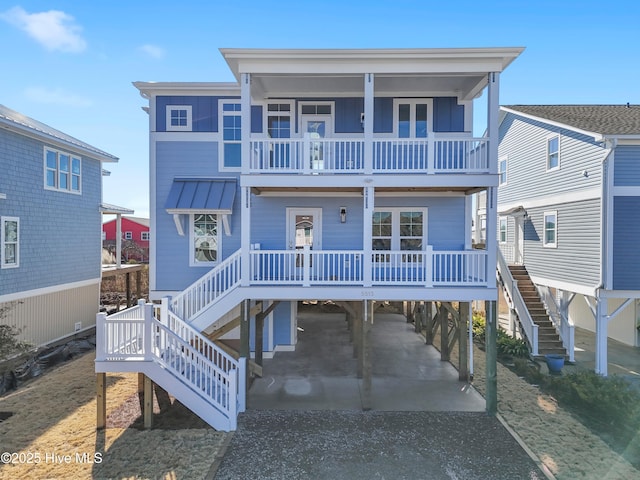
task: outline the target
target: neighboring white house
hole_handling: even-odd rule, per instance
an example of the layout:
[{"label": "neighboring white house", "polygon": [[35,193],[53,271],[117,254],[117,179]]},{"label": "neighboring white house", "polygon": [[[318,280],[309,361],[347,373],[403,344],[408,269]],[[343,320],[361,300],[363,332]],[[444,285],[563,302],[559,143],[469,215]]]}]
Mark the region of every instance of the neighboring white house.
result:
[{"label": "neighboring white house", "polygon": [[[640,256],[637,248],[640,230],[640,105],[514,105],[501,107],[499,159],[500,183],[498,198],[498,242],[508,262],[523,264],[546,301],[547,309],[558,316],[558,321],[596,331],[596,372],[607,375],[607,336],[631,346],[640,346]],[[568,347],[571,343],[568,328],[564,340]]]}]

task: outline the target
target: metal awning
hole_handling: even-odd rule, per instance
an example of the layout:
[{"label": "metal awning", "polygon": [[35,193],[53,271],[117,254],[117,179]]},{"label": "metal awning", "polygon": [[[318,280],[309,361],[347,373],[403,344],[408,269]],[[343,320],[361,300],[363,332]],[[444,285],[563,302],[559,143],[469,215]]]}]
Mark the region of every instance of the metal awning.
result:
[{"label": "metal awning", "polygon": [[211,213],[227,215],[232,213],[236,190],[237,180],[232,178],[174,178],[165,206],[167,213],[174,214]]},{"label": "metal awning", "polygon": [[117,215],[131,215],[135,213],[134,210],[123,207],[105,203],[100,203],[99,209],[102,214]]}]

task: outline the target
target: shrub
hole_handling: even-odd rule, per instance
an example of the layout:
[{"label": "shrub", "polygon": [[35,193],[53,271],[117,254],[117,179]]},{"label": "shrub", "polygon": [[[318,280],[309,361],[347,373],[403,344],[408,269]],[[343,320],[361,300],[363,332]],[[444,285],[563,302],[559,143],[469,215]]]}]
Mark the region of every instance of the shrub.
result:
[{"label": "shrub", "polygon": [[[510,335],[503,329],[499,327],[497,333],[497,352],[499,356],[508,357],[525,358],[529,356],[529,351],[527,343],[523,340]],[[484,346],[486,327],[485,318],[477,314],[474,314],[472,328],[475,341]]]}]

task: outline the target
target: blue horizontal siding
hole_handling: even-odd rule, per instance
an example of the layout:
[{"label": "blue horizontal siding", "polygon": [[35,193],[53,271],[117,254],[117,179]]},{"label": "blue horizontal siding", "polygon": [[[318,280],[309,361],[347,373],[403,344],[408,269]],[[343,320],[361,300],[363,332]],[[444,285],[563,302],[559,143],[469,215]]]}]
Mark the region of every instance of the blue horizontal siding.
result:
[{"label": "blue horizontal siding", "polygon": [[636,146],[620,146],[615,149],[614,172],[614,186],[640,186],[640,147]]},{"label": "blue horizontal siding", "polygon": [[[175,177],[201,176],[220,177],[231,175],[218,172],[218,142],[156,142],[156,205],[155,209],[156,227],[156,290],[182,290],[206,272],[207,267],[189,267],[189,243],[188,220],[185,215],[181,216],[185,230],[185,236],[179,236],[172,216],[166,212],[165,207],[168,196]],[[223,259],[240,248],[240,235],[241,221],[239,213],[241,201],[239,188],[234,203],[234,212],[229,218],[232,236],[227,236],[223,233],[221,239]]]},{"label": "blue horizontal siding", "polygon": [[435,97],[433,100],[433,132],[464,132],[464,106],[458,105],[456,97]]},{"label": "blue horizontal siding", "polygon": [[640,209],[640,197],[614,197],[613,242],[613,288],[625,290],[640,290],[640,256],[638,252],[638,244],[640,237],[640,224],[637,220],[637,213]]}]

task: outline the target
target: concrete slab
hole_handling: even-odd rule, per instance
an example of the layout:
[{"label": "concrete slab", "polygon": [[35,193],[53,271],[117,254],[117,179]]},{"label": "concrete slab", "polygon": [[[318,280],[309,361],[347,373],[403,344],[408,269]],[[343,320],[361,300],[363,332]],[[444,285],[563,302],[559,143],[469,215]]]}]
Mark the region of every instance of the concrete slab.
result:
[{"label": "concrete slab", "polygon": [[[247,404],[249,410],[362,410],[362,380],[357,379],[357,364],[345,314],[305,313],[298,316],[298,344],[295,352],[281,352],[263,362],[263,378],[255,379],[250,389]],[[441,361],[439,352],[432,346],[425,345],[423,336],[416,334],[403,315],[383,313],[375,315],[371,335],[373,365],[372,392],[372,409],[380,411],[445,411],[484,412],[486,402],[469,383],[458,381],[458,371],[448,362]]]}]

